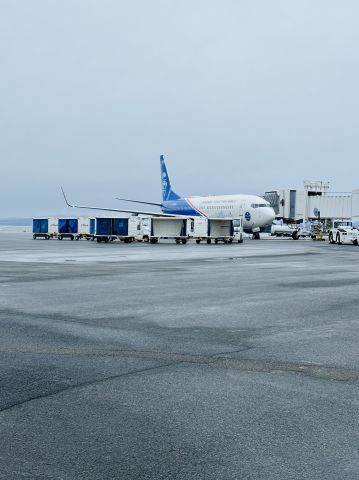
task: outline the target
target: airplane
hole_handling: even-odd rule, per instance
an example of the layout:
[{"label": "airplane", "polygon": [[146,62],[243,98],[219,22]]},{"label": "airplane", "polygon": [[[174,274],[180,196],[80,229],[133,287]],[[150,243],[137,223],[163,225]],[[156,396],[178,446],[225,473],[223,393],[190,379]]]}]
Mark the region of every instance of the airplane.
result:
[{"label": "airplane", "polygon": [[275,218],[275,212],[268,202],[259,196],[242,194],[232,195],[223,195],[203,196],[183,198],[173,191],[163,155],[161,155],[160,159],[162,190],[162,202],[158,203],[121,198],[116,197],[117,200],[160,207],[162,212],[152,212],[140,210],[131,210],[111,208],[104,208],[70,204],[67,199],[62,188],[62,192],[66,203],[69,207],[77,208],[93,209],[96,210],[129,213],[137,215],[148,215],[164,217],[176,217],[180,216],[189,217],[196,217],[200,216],[210,218],[237,219],[243,215],[243,224],[245,232],[253,234],[254,239],[260,239],[260,229],[272,223]]}]

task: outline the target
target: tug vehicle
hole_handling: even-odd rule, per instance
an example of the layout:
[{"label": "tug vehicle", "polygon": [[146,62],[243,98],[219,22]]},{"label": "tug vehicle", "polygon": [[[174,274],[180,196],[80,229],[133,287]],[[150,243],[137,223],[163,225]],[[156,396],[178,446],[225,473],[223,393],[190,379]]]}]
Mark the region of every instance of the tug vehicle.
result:
[{"label": "tug vehicle", "polygon": [[351,244],[358,245],[359,237],[359,232],[353,225],[351,221],[342,221],[338,220],[333,222],[333,227],[329,231],[329,242],[332,244]]}]

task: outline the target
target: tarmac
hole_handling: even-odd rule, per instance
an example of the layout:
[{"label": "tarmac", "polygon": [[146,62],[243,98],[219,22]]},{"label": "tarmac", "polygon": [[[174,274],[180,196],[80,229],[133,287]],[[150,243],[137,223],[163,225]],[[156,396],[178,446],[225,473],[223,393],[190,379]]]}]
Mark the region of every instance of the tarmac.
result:
[{"label": "tarmac", "polygon": [[88,242],[84,241],[32,240],[30,233],[0,232],[0,351],[1,373],[0,398],[0,479],[76,480],[102,479],[251,480],[351,480],[359,478],[359,332],[358,327],[359,247],[304,240],[245,240],[244,244],[221,245],[160,243],[156,245]]}]

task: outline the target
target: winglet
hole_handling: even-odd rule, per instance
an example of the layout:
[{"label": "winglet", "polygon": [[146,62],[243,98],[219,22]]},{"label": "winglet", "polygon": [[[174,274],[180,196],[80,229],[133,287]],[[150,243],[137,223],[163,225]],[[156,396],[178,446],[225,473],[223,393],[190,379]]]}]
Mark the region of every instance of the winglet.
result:
[{"label": "winglet", "polygon": [[65,202],[67,205],[68,206],[74,208],[75,206],[76,205],[71,205],[68,201],[64,191],[62,187],[62,186],[60,187],[64,198]]}]

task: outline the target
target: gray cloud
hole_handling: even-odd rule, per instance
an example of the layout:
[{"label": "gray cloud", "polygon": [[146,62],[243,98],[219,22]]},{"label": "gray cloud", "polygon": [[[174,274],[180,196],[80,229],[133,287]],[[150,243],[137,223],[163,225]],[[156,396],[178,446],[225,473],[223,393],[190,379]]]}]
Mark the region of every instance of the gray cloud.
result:
[{"label": "gray cloud", "polygon": [[50,1],[0,1],[0,47],[1,69],[0,110],[0,155],[1,167],[0,216],[33,215],[64,210],[58,186],[62,183],[74,200],[116,206],[115,194],[156,201],[160,199],[159,154],[165,153],[174,189],[182,194],[259,193],[272,188],[300,187],[304,178],[330,180],[334,190],[350,190],[358,186],[358,83],[359,5],[356,1],[304,0],[295,2],[281,1],[132,1]]}]

